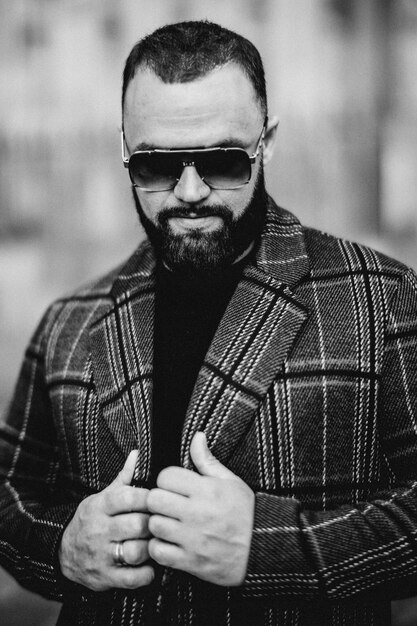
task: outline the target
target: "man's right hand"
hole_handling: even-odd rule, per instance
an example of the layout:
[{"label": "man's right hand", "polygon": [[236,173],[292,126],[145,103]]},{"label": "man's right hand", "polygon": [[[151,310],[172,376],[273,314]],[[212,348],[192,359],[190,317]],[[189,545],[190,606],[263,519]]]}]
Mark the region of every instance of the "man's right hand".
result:
[{"label": "man's right hand", "polygon": [[[103,591],[113,588],[133,589],[150,584],[154,576],[153,566],[144,563],[148,560],[149,516],[146,505],[148,490],[130,486],[137,457],[137,451],[131,451],[123,468],[117,477],[106,489],[83,500],[78,507],[74,516],[64,532],[59,551],[59,559],[62,573],[70,580],[83,585],[95,591]],[[118,542],[122,542],[124,559],[127,565],[121,565],[116,559]]]}]

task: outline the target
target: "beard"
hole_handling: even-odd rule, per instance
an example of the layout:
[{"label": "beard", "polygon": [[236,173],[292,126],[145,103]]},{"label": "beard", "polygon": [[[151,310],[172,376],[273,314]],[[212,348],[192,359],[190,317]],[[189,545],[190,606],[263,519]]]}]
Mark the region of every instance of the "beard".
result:
[{"label": "beard", "polygon": [[[155,225],[145,214],[133,186],[132,190],[136,209],[141,223],[155,251],[156,257],[172,270],[180,271],[186,274],[214,273],[220,271],[232,263],[247,250],[252,243],[257,241],[261,234],[265,220],[267,197],[265,188],[263,168],[261,163],[252,196],[241,215],[235,218],[231,209],[228,205],[202,205],[198,207],[176,207],[163,209],[158,215]],[[210,232],[202,232],[197,230],[184,234],[176,234],[172,232],[169,222],[171,217],[186,216],[191,213],[200,217],[214,215],[222,218],[222,227]]]}]

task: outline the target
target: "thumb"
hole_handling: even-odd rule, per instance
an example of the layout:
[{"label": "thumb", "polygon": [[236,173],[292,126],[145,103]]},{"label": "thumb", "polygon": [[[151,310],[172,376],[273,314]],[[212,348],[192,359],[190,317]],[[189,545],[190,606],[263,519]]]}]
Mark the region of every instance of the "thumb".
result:
[{"label": "thumb", "polygon": [[196,432],[192,440],[190,447],[190,456],[196,468],[201,475],[224,479],[236,479],[236,476],[227,468],[219,462],[213,454],[209,450],[204,432]]},{"label": "thumb", "polygon": [[133,478],[135,468],[138,455],[138,450],[132,450],[129,454],[127,458],[123,467],[115,479],[112,484],[115,485],[126,485],[130,486]]}]

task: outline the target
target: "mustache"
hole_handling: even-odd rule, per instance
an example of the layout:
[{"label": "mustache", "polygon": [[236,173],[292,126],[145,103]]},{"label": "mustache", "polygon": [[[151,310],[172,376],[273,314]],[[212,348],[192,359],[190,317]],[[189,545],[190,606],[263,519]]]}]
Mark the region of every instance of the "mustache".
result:
[{"label": "mustache", "polygon": [[202,205],[198,207],[176,207],[166,208],[161,211],[158,217],[159,224],[165,224],[170,218],[181,217],[201,217],[218,216],[222,218],[227,222],[231,221],[233,218],[233,214],[230,209],[222,205]]}]

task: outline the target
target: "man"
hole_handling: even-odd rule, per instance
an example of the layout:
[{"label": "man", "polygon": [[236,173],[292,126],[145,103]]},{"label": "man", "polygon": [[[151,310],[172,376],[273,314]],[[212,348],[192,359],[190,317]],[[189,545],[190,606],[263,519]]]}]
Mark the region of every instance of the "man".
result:
[{"label": "man", "polygon": [[29,589],[64,602],[59,624],[389,624],[390,599],[415,592],[417,561],[417,277],[410,269],[369,249],[301,226],[294,216],[275,205],[264,189],[263,168],[273,153],[277,119],[268,117],[262,64],[257,51],[246,39],[209,22],[188,22],[161,28],[134,46],[125,66],[123,89],[123,158],[130,175],[137,210],[149,238],[122,267],[74,296],[55,302],[46,314],[29,346],[6,425],[2,429],[0,547],[1,562]]}]

